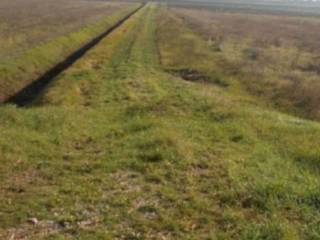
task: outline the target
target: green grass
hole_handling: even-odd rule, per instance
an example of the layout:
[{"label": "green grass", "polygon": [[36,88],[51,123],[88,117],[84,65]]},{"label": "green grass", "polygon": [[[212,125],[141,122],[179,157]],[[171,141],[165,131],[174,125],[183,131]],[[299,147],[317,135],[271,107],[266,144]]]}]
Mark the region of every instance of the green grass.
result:
[{"label": "green grass", "polygon": [[[259,101],[239,90],[236,81],[220,73],[220,77],[229,83],[229,88],[219,84],[190,82],[168,73],[167,69],[191,68],[212,76],[211,67],[217,57],[207,52],[207,45],[163,8],[154,4],[148,4],[54,81],[44,93],[29,108],[20,108],[10,105],[0,107],[0,162],[0,236],[23,234],[31,239],[272,239],[320,239],[319,189],[320,127],[318,123],[297,118],[265,108]],[[29,217],[36,217],[40,222],[36,227],[26,223]],[[184,49],[189,43],[198,47]],[[177,59],[185,61],[182,67]]]}]

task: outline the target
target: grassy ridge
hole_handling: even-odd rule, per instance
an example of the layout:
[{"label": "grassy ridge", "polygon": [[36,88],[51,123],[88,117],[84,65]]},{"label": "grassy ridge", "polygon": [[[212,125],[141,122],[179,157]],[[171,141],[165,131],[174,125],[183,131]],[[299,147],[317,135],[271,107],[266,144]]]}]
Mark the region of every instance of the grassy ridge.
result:
[{"label": "grassy ridge", "polygon": [[[206,45],[174,16],[155,4],[148,4],[59,77],[35,103],[33,107],[25,109],[6,106],[0,108],[0,152],[1,156],[0,173],[0,236],[6,236],[23,234],[31,239],[254,239],[317,239],[320,235],[318,205],[320,180],[318,175],[320,127],[318,123],[303,120],[260,107],[259,102],[237,89],[236,82],[227,76],[219,75],[222,80],[228,82],[229,88],[214,81],[195,82],[185,81],[170,70],[191,68],[210,77],[217,75],[210,67],[217,61],[216,56],[206,53]],[[29,217],[37,217],[41,222],[35,226],[25,223]]]},{"label": "grassy ridge", "polygon": [[0,86],[0,102],[3,101],[45,72],[49,68],[66,57],[75,50],[79,48],[85,43],[92,39],[92,36],[96,36],[114,24],[120,19],[139,6],[136,4],[126,7],[96,22],[98,23],[90,24],[77,31],[55,38],[28,50],[19,57],[0,63],[0,73],[1,77]]}]

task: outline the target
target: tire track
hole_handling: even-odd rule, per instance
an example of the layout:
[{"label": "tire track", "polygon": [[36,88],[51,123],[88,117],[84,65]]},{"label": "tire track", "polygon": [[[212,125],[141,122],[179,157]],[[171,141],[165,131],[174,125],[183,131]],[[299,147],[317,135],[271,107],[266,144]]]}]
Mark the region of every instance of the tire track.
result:
[{"label": "tire track", "polygon": [[61,73],[68,68],[75,62],[79,59],[89,50],[99,43],[102,39],[106,37],[113,31],[120,26],[127,20],[146,5],[144,2],[143,4],[124,17],[115,24],[102,33],[71,54],[62,61],[58,63],[42,75],[36,79],[19,91],[14,95],[5,100],[4,103],[11,103],[15,104],[20,107],[24,107],[28,105],[34,101],[37,97],[48,85],[51,82]]}]

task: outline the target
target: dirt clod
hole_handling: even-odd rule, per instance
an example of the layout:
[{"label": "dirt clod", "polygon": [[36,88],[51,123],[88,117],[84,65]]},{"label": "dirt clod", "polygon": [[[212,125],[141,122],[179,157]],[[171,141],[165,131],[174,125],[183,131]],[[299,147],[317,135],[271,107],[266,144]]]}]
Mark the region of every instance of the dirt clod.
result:
[{"label": "dirt clod", "polygon": [[35,225],[37,225],[39,221],[38,220],[37,218],[29,218],[28,221],[28,223]]},{"label": "dirt clod", "polygon": [[173,74],[180,77],[185,80],[190,81],[209,81],[209,77],[198,71],[193,69],[178,69],[180,70],[175,70],[169,71]]}]

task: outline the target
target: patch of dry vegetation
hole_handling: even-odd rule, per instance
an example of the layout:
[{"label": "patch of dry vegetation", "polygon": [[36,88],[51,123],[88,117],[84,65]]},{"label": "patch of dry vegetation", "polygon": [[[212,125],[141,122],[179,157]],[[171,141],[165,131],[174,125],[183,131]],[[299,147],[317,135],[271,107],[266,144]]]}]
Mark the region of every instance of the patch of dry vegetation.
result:
[{"label": "patch of dry vegetation", "polygon": [[249,91],[267,99],[280,108],[306,117],[320,119],[320,98],[318,93],[320,89],[319,75],[320,71],[320,33],[318,29],[320,18],[307,17],[252,14],[223,12],[200,9],[174,8],[172,10],[188,23],[194,31],[200,32],[207,40],[211,50],[225,59],[224,65],[226,70],[232,69],[236,77],[241,80]]},{"label": "patch of dry vegetation", "polygon": [[4,61],[17,55],[28,48],[35,46],[54,37],[60,36],[78,29],[91,22],[93,22],[104,16],[108,15],[121,8],[124,4],[120,3],[116,3],[96,1],[91,1],[59,0],[55,1],[51,0],[30,0],[26,1],[22,0],[5,0],[0,2],[0,61]]}]

